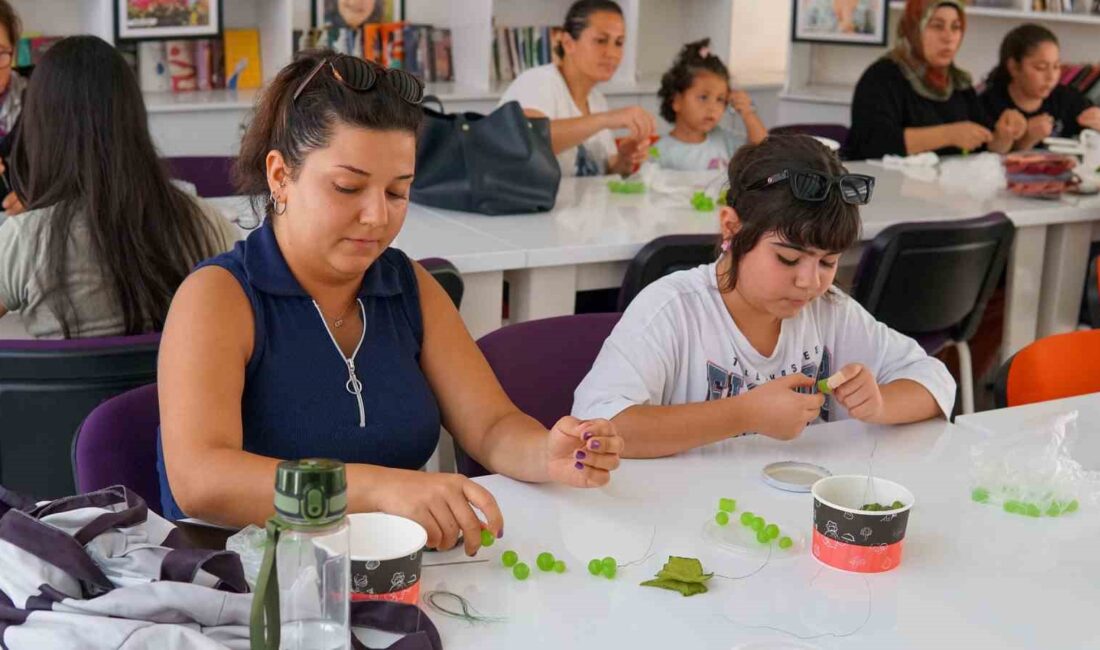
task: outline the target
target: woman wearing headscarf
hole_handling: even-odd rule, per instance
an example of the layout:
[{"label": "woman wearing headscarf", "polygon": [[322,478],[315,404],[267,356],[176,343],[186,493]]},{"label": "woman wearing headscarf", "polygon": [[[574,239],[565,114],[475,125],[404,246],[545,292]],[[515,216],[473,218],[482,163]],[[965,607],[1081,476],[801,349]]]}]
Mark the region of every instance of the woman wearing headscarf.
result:
[{"label": "woman wearing headscarf", "polygon": [[1026,119],[1016,110],[1007,110],[998,116],[988,116],[973,87],[970,75],[955,65],[955,57],[961,45],[966,26],[964,4],[959,0],[907,0],[897,31],[897,42],[894,48],[865,71],[856,87],[852,104],[851,130],[845,148],[847,159],[879,158],[887,154],[910,155],[932,150],[941,155],[973,151],[984,147],[999,153],[1007,152],[1027,128]]}]

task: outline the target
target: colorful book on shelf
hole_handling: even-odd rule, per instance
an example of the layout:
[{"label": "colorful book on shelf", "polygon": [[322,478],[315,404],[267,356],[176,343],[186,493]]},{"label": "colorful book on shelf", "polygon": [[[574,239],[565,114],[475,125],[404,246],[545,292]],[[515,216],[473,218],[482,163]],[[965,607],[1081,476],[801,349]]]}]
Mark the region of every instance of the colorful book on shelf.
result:
[{"label": "colorful book on shelf", "polygon": [[405,60],[404,69],[411,74],[424,80],[428,79],[428,67],[427,63],[428,55],[428,26],[410,24],[405,26],[404,35],[404,48]]},{"label": "colorful book on shelf", "polygon": [[1059,82],[1060,85],[1067,85],[1079,73],[1082,66],[1081,64],[1071,63],[1065,63],[1063,66]]},{"label": "colorful book on shelf", "polygon": [[388,68],[402,68],[404,64],[404,42],[403,38],[405,23],[401,22],[385,23],[381,26],[382,42],[382,65]]},{"label": "colorful book on shelf", "polygon": [[197,89],[197,78],[195,58],[195,43],[190,40],[170,40],[165,43],[167,55],[171,88],[173,92],[189,92]]},{"label": "colorful book on shelf", "polygon": [[212,79],[212,41],[205,39],[201,39],[194,42],[194,56],[196,80],[196,90],[210,90],[213,88]]},{"label": "colorful book on shelf", "polygon": [[226,88],[235,90],[259,88],[262,84],[262,67],[259,31],[254,29],[228,29],[223,32]]},{"label": "colorful book on shelf", "polygon": [[383,49],[381,24],[374,23],[363,26],[363,58],[369,61],[381,63],[383,56]]},{"label": "colorful book on shelf", "polygon": [[432,81],[441,82],[449,82],[454,80],[452,53],[452,38],[450,29],[433,27],[431,31],[432,52],[431,59]]},{"label": "colorful book on shelf", "polygon": [[1077,88],[1083,79],[1089,75],[1093,68],[1092,64],[1086,64],[1082,65],[1080,70],[1071,80],[1068,85]]},{"label": "colorful book on shelf", "polygon": [[1100,78],[1100,63],[1092,65],[1090,73],[1082,78],[1080,82],[1074,87],[1082,93],[1087,93]]}]

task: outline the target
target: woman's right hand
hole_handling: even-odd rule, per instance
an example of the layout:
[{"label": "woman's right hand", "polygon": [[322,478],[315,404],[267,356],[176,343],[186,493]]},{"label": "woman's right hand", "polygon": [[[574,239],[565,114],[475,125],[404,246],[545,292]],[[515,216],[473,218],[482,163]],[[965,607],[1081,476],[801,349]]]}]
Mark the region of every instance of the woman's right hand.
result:
[{"label": "woman's right hand", "polygon": [[1033,140],[1036,144],[1044,139],[1051,136],[1053,129],[1054,121],[1051,115],[1045,113],[1027,119],[1027,135],[1029,140]]},{"label": "woman's right hand", "polygon": [[800,389],[812,387],[815,383],[813,379],[800,373],[769,381],[735,398],[741,400],[746,410],[747,431],[758,433],[781,440],[790,440],[800,435],[806,426],[820,416],[820,410],[824,403],[824,396],[818,393],[806,393],[796,392]]},{"label": "woman's right hand", "polygon": [[[438,473],[386,468],[381,468],[383,479],[369,489],[375,491],[374,500],[380,511],[414,520],[423,526],[428,534],[428,547],[446,551],[454,547],[461,531],[466,554],[473,557],[481,546],[481,531],[486,528],[498,538],[503,533],[503,516],[494,498],[484,487],[459,474]],[[484,524],[474,511],[475,506],[486,518]]]},{"label": "woman's right hand", "polygon": [[628,129],[632,139],[648,141],[648,138],[656,133],[657,126],[655,117],[640,106],[630,106],[607,112],[609,128]]},{"label": "woman's right hand", "polygon": [[993,135],[990,130],[977,123],[968,121],[954,123],[950,125],[951,129],[950,140],[953,145],[965,151],[973,151],[988,143],[993,139]]}]

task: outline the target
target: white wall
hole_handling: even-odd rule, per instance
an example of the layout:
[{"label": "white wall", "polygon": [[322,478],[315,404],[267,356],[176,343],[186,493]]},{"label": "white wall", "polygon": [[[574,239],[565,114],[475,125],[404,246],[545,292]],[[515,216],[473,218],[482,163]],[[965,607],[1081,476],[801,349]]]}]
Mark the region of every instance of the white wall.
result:
[{"label": "white wall", "polygon": [[790,44],[791,3],[772,0],[735,0],[733,7],[728,65],[732,73],[736,76],[760,72],[783,72],[787,69]]}]

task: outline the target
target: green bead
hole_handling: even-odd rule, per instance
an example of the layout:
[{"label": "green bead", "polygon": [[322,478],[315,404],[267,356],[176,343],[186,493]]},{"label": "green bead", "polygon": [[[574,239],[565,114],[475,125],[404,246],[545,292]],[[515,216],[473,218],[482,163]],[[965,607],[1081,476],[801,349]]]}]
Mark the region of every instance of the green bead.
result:
[{"label": "green bead", "polygon": [[1075,498],[1065,507],[1064,512],[1069,513],[1075,512],[1079,506],[1078,502]]},{"label": "green bead", "polygon": [[605,578],[609,579],[613,579],[615,576],[618,568],[614,565],[604,565],[602,568],[602,574]]},{"label": "green bead", "polygon": [[554,572],[559,573],[564,573],[566,569],[566,566],[564,562],[560,560],[556,560],[553,567]]},{"label": "green bead", "polygon": [[727,513],[731,513],[735,511],[736,507],[736,502],[734,499],[726,498],[721,498],[719,501],[719,510]]},{"label": "green bead", "polygon": [[543,552],[538,555],[536,559],[536,564],[540,570],[547,572],[552,570],[555,562],[554,556],[548,552]]},{"label": "green bead", "polygon": [[601,559],[601,565],[604,569],[617,567],[617,561],[612,557],[608,556]]},{"label": "green bead", "polygon": [[817,381],[817,388],[819,393],[827,395],[830,395],[832,391],[829,386],[827,378]]},{"label": "green bead", "polygon": [[504,567],[512,567],[517,563],[518,559],[518,555],[515,551],[509,550],[503,553],[501,557],[501,561]]},{"label": "green bead", "polygon": [[495,541],[495,536],[489,531],[484,528],[481,532],[481,545],[484,547],[491,547]]},{"label": "green bead", "polygon": [[592,559],[588,564],[588,569],[589,573],[595,576],[600,574],[602,570],[602,562],[598,559]]},{"label": "green bead", "polygon": [[1052,502],[1046,511],[1046,515],[1051,517],[1055,517],[1060,516],[1061,512],[1062,512],[1059,503],[1055,501],[1056,502]]},{"label": "green bead", "polygon": [[763,531],[769,540],[776,539],[779,535],[779,527],[774,524],[768,524]]},{"label": "green bead", "polygon": [[895,500],[891,505],[890,509],[899,509],[904,507],[904,504],[899,500]]},{"label": "green bead", "polygon": [[1036,517],[1036,518],[1041,516],[1041,511],[1037,504],[1031,503],[1024,504],[1024,509],[1023,513],[1030,517]]},{"label": "green bead", "polygon": [[530,570],[527,564],[520,562],[513,567],[513,574],[516,579],[522,581],[527,579],[530,574]]},{"label": "green bead", "polygon": [[779,548],[784,549],[788,549],[793,545],[793,541],[788,537],[784,536],[779,539],[778,544]]},{"label": "green bead", "polygon": [[740,521],[742,525],[749,526],[754,518],[754,514],[748,511],[744,511],[740,517]]},{"label": "green bead", "polygon": [[763,529],[756,533],[756,538],[759,543],[766,544],[770,542],[770,538]]},{"label": "green bead", "polygon": [[983,503],[987,502],[989,497],[989,492],[984,488],[980,487],[973,490],[971,496],[972,500],[976,502]]},{"label": "green bead", "polygon": [[1017,501],[1009,500],[1004,503],[1003,506],[1004,511],[1011,513],[1019,513],[1021,505]]},{"label": "green bead", "polygon": [[729,516],[727,512],[723,511],[719,511],[715,516],[716,523],[720,526],[724,526],[728,525],[729,521]]},{"label": "green bead", "polygon": [[757,532],[761,532],[765,526],[765,520],[760,517],[755,517],[750,525],[751,529]]}]

